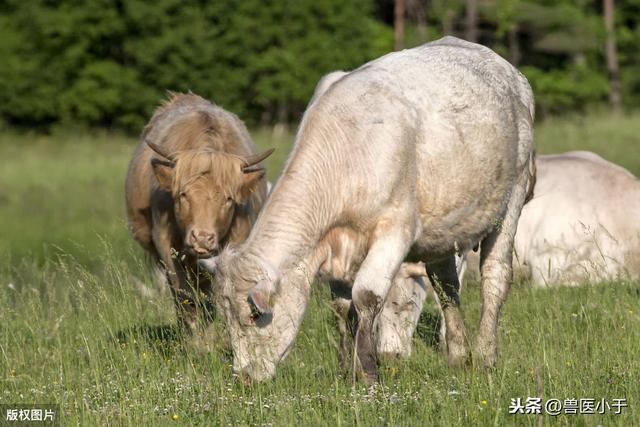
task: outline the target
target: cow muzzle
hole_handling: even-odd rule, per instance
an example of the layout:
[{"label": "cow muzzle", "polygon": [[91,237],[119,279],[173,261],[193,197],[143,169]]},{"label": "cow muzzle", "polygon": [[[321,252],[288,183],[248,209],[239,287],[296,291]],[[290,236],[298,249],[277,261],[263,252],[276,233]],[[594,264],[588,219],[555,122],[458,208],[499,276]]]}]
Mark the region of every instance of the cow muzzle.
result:
[{"label": "cow muzzle", "polygon": [[240,368],[234,363],[234,372],[243,383],[248,384],[266,381],[272,379],[275,375],[276,371],[275,364],[264,361],[261,361],[254,364],[247,364]]},{"label": "cow muzzle", "polygon": [[194,228],[187,234],[186,244],[190,252],[198,258],[208,258],[218,253],[219,249],[219,245],[216,233],[208,230],[201,230]]}]

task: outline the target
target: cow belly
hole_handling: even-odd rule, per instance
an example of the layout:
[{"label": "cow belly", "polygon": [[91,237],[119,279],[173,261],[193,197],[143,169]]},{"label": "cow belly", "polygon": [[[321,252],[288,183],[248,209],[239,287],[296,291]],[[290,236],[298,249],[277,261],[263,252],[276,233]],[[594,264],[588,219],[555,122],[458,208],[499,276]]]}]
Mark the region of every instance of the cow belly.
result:
[{"label": "cow belly", "polygon": [[459,176],[446,178],[439,181],[450,185],[435,186],[423,185],[418,197],[419,211],[421,230],[415,245],[432,256],[444,256],[457,252],[470,250],[475,246],[500,222],[505,212],[511,185],[511,179],[499,181],[492,179],[478,179],[471,183],[464,182]]},{"label": "cow belly", "polygon": [[422,230],[415,244],[414,251],[424,252],[431,258],[437,258],[468,251],[477,245],[493,228],[505,211],[496,207],[489,212],[485,211],[483,216],[477,215],[473,212],[468,212],[467,208],[460,209],[442,217],[422,217]]},{"label": "cow belly", "polygon": [[416,189],[421,231],[416,244],[430,255],[447,255],[457,251],[469,250],[487,235],[501,220],[506,210],[508,199],[517,177],[524,167],[523,159],[529,157],[521,155],[516,127],[504,127],[498,119],[502,116],[498,113],[480,121],[473,118],[483,116],[474,107],[452,115],[428,114],[422,137],[417,146],[418,177]]}]

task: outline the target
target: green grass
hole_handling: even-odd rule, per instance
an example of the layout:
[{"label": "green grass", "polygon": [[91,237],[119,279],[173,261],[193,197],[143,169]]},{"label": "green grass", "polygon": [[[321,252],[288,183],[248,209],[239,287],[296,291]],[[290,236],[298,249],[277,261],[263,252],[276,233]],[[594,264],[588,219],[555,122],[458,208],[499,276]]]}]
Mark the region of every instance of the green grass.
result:
[{"label": "green grass", "polygon": [[[208,352],[183,343],[176,331],[172,302],[166,292],[143,297],[134,286],[135,279],[151,282],[141,251],[131,241],[124,226],[123,179],[135,139],[109,135],[37,137],[6,134],[0,137],[0,254],[5,261],[0,268],[0,403],[60,403],[63,425],[246,425],[539,425],[536,415],[508,415],[510,398],[542,395],[546,398],[627,398],[630,406],[620,415],[566,415],[542,418],[543,424],[580,425],[640,425],[640,282],[608,283],[578,288],[533,289],[516,282],[504,308],[500,326],[499,363],[494,371],[449,368],[433,344],[435,311],[429,306],[422,318],[411,359],[383,364],[381,386],[371,394],[362,384],[354,386],[338,374],[336,333],[326,286],[318,285],[294,351],[281,366],[275,381],[246,387],[232,376],[229,352],[214,338]],[[587,147],[640,175],[640,115],[625,117],[593,117],[543,122],[536,135],[540,153]],[[274,138],[267,130],[254,133],[260,147],[278,147],[268,165],[270,179],[276,178],[292,138]],[[471,283],[463,292],[465,317],[471,336],[475,335],[481,302],[477,283]]]}]

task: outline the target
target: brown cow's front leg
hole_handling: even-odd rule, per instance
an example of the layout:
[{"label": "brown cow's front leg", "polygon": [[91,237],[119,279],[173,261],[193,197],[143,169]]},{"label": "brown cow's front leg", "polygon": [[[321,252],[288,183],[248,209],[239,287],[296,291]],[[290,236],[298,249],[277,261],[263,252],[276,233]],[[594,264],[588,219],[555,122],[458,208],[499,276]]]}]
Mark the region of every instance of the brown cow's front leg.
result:
[{"label": "brown cow's front leg", "polygon": [[170,285],[176,308],[177,317],[184,330],[189,333],[194,333],[198,331],[198,317],[196,307],[196,302],[190,289],[188,284],[186,272],[180,263],[174,250],[172,250],[172,240],[168,225],[166,226],[156,226],[153,231],[153,240],[158,254],[159,260],[166,273],[167,279]]},{"label": "brown cow's front leg", "polygon": [[183,330],[190,334],[197,334],[200,330],[198,321],[199,317],[197,312],[196,303],[191,292],[172,286],[171,288],[176,308],[176,312],[178,320]]}]

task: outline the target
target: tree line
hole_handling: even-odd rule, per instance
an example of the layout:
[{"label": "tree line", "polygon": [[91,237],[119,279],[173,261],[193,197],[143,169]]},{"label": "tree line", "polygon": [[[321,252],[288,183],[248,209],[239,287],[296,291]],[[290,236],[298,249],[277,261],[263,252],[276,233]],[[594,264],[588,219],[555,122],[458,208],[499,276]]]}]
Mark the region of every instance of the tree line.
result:
[{"label": "tree line", "polygon": [[532,84],[541,116],[580,110],[609,101],[613,108],[632,108],[640,105],[640,0],[541,0],[244,0],[240,1],[180,0],[0,0],[0,119],[4,125],[45,131],[55,126],[108,127],[137,133],[167,90],[195,92],[232,111],[251,124],[290,123],[299,119],[320,76],[335,69],[348,70],[392,50],[410,47],[449,34],[486,44],[520,68]]}]

